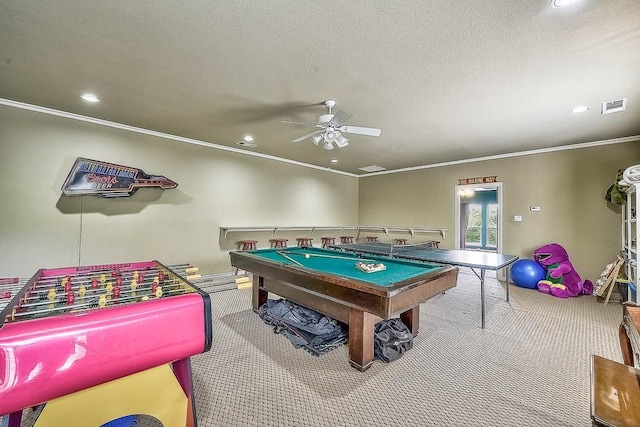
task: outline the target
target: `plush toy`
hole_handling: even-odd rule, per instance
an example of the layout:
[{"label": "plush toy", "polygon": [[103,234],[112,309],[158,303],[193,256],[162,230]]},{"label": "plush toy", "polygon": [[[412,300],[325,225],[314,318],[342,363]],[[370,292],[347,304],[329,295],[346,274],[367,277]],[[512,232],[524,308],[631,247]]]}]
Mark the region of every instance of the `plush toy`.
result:
[{"label": "plush toy", "polygon": [[593,291],[593,285],[591,281],[587,280],[583,281],[574,269],[572,264],[566,251],[560,244],[552,243],[533,250],[533,255],[534,259],[547,270],[546,278],[538,282],[537,286],[539,291],[544,293],[548,293],[560,298],[576,297],[581,294],[591,294]]}]

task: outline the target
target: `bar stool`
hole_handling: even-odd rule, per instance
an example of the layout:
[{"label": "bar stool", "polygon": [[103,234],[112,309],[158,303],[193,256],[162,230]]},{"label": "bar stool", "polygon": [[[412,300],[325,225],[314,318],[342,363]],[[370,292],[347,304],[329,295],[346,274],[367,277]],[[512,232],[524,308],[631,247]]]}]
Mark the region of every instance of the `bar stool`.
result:
[{"label": "bar stool", "polygon": [[270,239],[271,248],[286,248],[287,246],[288,239],[280,238],[273,238],[275,239]]},{"label": "bar stool", "polygon": [[399,238],[395,239],[394,240],[394,245],[406,245],[407,243],[407,239]]},{"label": "bar stool", "polygon": [[330,247],[328,246],[331,245],[335,244],[335,238],[333,237],[321,237],[322,245],[321,247],[324,248]]},{"label": "bar stool", "polygon": [[298,248],[299,247],[305,248],[307,247],[311,247],[313,246],[312,243],[313,238],[307,237],[298,237],[300,238],[296,238]]},{"label": "bar stool", "polygon": [[238,242],[239,248],[241,250],[253,250],[257,249],[257,240],[242,240]]},{"label": "bar stool", "polygon": [[378,237],[376,236],[367,236],[366,239],[367,237],[367,242],[378,242]]},{"label": "bar stool", "polygon": [[341,245],[342,244],[352,244],[353,242],[353,236],[340,236]]},{"label": "bar stool", "polygon": [[427,242],[427,247],[432,248],[439,248],[439,241],[431,241]]},{"label": "bar stool", "polygon": [[[257,249],[257,240],[241,240],[237,242],[239,247],[239,250],[253,250]],[[235,270],[235,275],[237,275],[239,270],[237,267]]]}]

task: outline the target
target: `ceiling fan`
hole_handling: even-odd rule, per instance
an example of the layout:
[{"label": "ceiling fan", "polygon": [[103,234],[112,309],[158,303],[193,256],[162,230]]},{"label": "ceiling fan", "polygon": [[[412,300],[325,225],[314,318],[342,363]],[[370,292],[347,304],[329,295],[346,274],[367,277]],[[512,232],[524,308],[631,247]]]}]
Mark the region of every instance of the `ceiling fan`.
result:
[{"label": "ceiling fan", "polygon": [[312,123],[292,121],[282,121],[285,123],[299,124],[317,127],[322,129],[320,129],[295,139],[291,142],[299,142],[309,137],[316,146],[323,140],[323,148],[330,150],[334,149],[334,144],[340,148],[347,146],[349,139],[345,138],[341,133],[347,133],[370,136],[381,136],[381,129],[373,128],[343,125],[353,114],[342,109],[333,114],[332,110],[336,103],[334,99],[323,102],[330,112],[320,116],[317,123]]}]

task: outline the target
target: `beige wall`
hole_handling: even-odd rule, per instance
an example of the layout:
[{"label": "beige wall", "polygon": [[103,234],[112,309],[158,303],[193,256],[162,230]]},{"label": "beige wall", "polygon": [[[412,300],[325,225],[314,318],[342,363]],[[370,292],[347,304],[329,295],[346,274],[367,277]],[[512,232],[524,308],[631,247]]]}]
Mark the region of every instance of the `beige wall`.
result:
[{"label": "beige wall", "polygon": [[[533,248],[555,241],[566,247],[580,275],[595,280],[606,264],[614,258],[620,247],[620,210],[606,204],[603,197],[618,168],[640,163],[640,143],[635,142],[517,157],[362,178],[355,178],[274,161],[208,148],[9,107],[0,107],[0,276],[27,276],[42,268],[155,259],[166,263],[191,262],[207,273],[229,270],[228,253],[240,238],[258,238],[259,246],[266,247],[271,233],[231,233],[226,241],[220,232],[220,226],[291,225],[389,225],[449,228],[449,232],[441,247],[453,248],[454,212],[454,187],[460,178],[496,175],[503,184],[504,252],[530,258]],[[162,174],[180,184],[175,190],[143,189],[130,198],[110,200],[93,196],[63,197],[60,188],[76,157],[91,158],[140,168],[151,174]],[[279,236],[294,240],[302,232],[281,232]],[[529,205],[541,205],[541,212],[530,213]],[[513,215],[523,215],[523,223],[512,222]],[[421,234],[412,241],[439,237]],[[316,244],[323,232],[313,234]],[[364,231],[361,237],[377,234]],[[396,238],[379,234],[382,239]],[[325,233],[337,236],[339,231]]]},{"label": "beige wall", "polygon": [[[559,243],[566,248],[577,271],[584,278],[597,279],[607,263],[613,260],[620,249],[621,221],[619,208],[607,204],[603,198],[607,188],[614,182],[617,169],[640,163],[640,143],[632,142],[479,162],[361,178],[359,202],[359,223],[405,225],[448,228],[450,232],[441,247],[454,248],[454,188],[460,178],[495,176],[503,183],[503,209],[504,223],[503,252],[530,259],[534,249],[547,243]],[[541,205],[541,212],[529,212],[530,205]],[[523,215],[523,222],[513,222],[513,215]],[[419,236],[413,241],[424,240],[426,236]]]},{"label": "beige wall", "polygon": [[[220,226],[289,225],[343,225],[357,223],[358,178],[174,141],[9,107],[0,106],[0,277],[12,276],[29,277],[39,268],[151,260],[155,259],[168,264],[186,262],[199,266],[203,274],[230,270],[228,252],[234,249],[236,240],[250,236],[259,239],[259,246],[267,246],[271,233],[230,234],[226,241],[220,233]],[[173,190],[143,189],[130,198],[106,199],[94,196],[64,197],[60,189],[77,156],[140,168],[151,174],[162,174],[180,184]],[[294,238],[301,233],[290,233],[284,237]],[[318,244],[320,235],[314,235]]]}]

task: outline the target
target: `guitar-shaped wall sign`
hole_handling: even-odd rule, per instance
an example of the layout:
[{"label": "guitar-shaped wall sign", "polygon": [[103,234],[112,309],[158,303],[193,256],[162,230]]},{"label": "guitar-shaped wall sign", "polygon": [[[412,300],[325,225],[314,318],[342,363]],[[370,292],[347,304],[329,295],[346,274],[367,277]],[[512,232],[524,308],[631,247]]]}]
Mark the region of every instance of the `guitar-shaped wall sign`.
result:
[{"label": "guitar-shaped wall sign", "polygon": [[159,187],[163,189],[171,189],[177,187],[177,183],[161,175],[149,175],[140,169],[83,158],[77,158],[62,188],[62,192],[67,196],[86,195],[99,195],[105,197],[127,197],[133,195],[140,187]]}]

